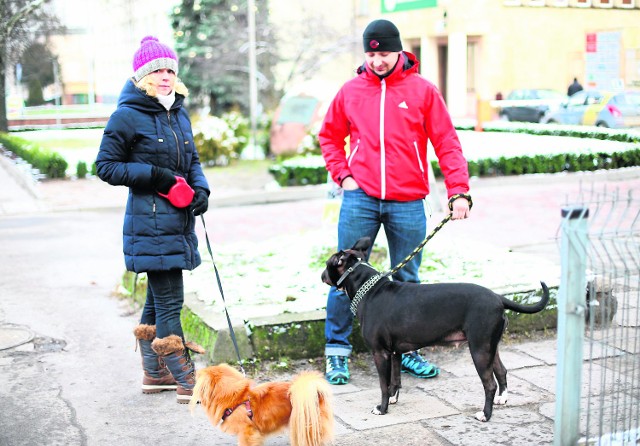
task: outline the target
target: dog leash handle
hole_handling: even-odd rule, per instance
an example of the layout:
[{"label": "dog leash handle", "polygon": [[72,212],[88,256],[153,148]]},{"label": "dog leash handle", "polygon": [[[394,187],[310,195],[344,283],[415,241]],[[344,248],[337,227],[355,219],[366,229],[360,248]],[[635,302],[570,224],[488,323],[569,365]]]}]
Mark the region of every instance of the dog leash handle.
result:
[{"label": "dog leash handle", "polygon": [[223,302],[226,317],[228,324],[230,334],[238,359],[238,364],[244,377],[246,373],[243,367],[238,345],[234,330],[232,325],[227,307],[219,273],[214,260],[211,246],[204,218],[202,214],[200,214],[201,219],[205,233],[206,245],[211,258],[218,286]]},{"label": "dog leash handle", "polygon": [[[392,269],[383,274],[383,276],[391,276],[406,265],[411,259],[421,251],[426,244],[451,218],[451,213],[449,213],[432,231],[405,259]],[[460,194],[455,194],[449,199],[448,204],[450,211],[453,211],[453,202],[458,198],[465,198],[469,204],[469,209],[471,209],[473,204],[470,194]]]}]

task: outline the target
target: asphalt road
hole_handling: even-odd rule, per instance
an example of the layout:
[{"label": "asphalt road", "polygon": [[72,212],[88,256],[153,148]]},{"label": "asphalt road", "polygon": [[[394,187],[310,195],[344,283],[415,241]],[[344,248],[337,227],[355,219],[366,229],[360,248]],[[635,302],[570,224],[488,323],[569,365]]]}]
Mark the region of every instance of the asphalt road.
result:
[{"label": "asphalt road", "polygon": [[[113,291],[123,271],[120,230],[122,218],[122,208],[14,213],[0,217],[1,272],[0,277],[0,329],[17,329],[34,337],[30,342],[0,350],[0,445],[103,445],[198,444],[234,445],[237,441],[213,428],[200,409],[192,415],[186,406],[176,404],[174,394],[144,395],[140,392],[140,360],[131,331],[138,318],[127,302],[114,298]],[[553,238],[559,223],[559,204],[566,196],[578,193],[581,181],[590,180],[598,187],[620,187],[625,193],[640,188],[640,174],[638,169],[583,176],[564,175],[475,181],[475,216],[463,225],[451,225],[446,229],[451,237],[464,230],[467,235],[525,251],[551,255],[555,249]],[[213,209],[207,213],[208,227],[215,227],[216,240],[221,243],[243,237],[268,238],[278,229],[286,232],[316,224],[315,212],[322,208],[322,200],[306,200],[300,202]],[[339,444],[368,445],[376,434],[376,442],[420,445],[432,435],[422,424],[400,420],[383,432],[342,429]],[[376,377],[364,374],[359,381],[375,389]],[[287,445],[284,435],[268,440],[267,445]],[[480,439],[482,429],[497,429],[499,424],[477,425]],[[452,445],[440,434],[437,444]],[[416,428],[427,437],[411,437]]]}]

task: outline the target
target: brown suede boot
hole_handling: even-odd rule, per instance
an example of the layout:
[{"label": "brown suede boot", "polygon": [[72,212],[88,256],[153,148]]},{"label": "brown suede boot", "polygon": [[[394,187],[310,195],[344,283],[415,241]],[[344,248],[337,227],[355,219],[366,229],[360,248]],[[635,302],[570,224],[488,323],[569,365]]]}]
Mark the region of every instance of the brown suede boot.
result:
[{"label": "brown suede boot", "polygon": [[140,324],[135,327],[133,332],[136,338],[141,351],[143,371],[144,371],[142,387],[142,392],[146,394],[157,393],[168,390],[176,390],[177,385],[175,380],[161,358],[155,353],[151,347],[152,342],[156,334],[156,329],[155,325]]},{"label": "brown suede boot", "polygon": [[204,353],[202,347],[190,342],[185,344],[179,336],[175,335],[171,335],[164,338],[156,338],[152,343],[152,349],[160,356],[175,379],[177,383],[177,387],[176,391],[178,403],[185,404],[189,403],[192,395],[195,382],[195,365],[191,359],[189,351],[193,351],[197,353]]}]

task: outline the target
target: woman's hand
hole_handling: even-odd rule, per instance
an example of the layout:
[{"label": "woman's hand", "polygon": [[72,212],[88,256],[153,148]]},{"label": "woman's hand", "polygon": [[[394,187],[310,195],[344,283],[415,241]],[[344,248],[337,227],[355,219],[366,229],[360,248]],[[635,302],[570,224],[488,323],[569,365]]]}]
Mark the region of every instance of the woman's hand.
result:
[{"label": "woman's hand", "polygon": [[195,194],[192,202],[190,205],[190,209],[194,216],[198,216],[206,212],[208,208],[209,196],[208,192],[204,189],[196,186],[195,190]]},{"label": "woman's hand", "polygon": [[154,188],[159,192],[163,194],[167,194],[171,188],[176,182],[176,176],[170,169],[154,166],[153,165],[151,173],[151,181]]}]

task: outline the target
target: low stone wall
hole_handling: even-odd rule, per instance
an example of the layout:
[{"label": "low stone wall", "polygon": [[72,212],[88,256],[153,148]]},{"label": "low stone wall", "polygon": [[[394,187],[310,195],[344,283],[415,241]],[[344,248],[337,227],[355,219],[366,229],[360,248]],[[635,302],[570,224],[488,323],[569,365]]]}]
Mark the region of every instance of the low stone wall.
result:
[{"label": "low stone wall", "polygon": [[[324,356],[325,341],[324,328],[326,315],[324,311],[315,311],[300,313],[288,313],[266,318],[258,318],[247,321],[231,320],[242,360],[277,360],[281,358],[300,359]],[[224,313],[204,305],[194,295],[186,295],[182,321],[186,337],[202,345],[207,351],[206,358],[208,363],[237,362],[238,356],[232,341]],[[551,296],[547,309],[537,314],[521,314],[507,311],[509,323],[506,333],[528,333],[540,330],[556,329],[557,321],[557,308],[556,299],[558,287],[549,289]],[[504,296],[517,302],[528,303],[535,302],[540,298],[541,290],[535,290],[509,294]],[[359,322],[355,320],[350,340],[354,352],[364,352],[368,351],[360,332]]]}]

